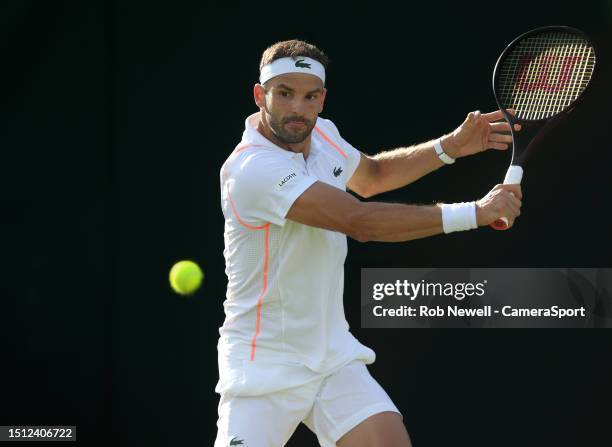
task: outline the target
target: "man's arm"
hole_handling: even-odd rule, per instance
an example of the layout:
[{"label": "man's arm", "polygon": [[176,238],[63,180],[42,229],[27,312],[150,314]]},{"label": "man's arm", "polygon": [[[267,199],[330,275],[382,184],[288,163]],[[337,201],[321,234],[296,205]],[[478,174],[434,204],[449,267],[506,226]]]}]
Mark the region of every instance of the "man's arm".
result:
[{"label": "man's arm", "polygon": [[[400,188],[413,182],[444,165],[444,164],[437,156],[434,149],[434,140],[411,147],[401,148],[379,153],[374,156],[369,156],[362,153],[360,162],[355,172],[347,184],[348,188],[364,198],[368,198],[380,193]],[[442,141],[442,148],[446,147]]]},{"label": "man's arm", "polygon": [[[289,210],[286,218],[307,225],[343,233],[361,242],[372,241],[395,242],[423,238],[444,232],[443,227],[441,205],[423,206],[375,202],[362,202],[346,192],[319,181],[317,181],[296,199]],[[476,218],[478,226],[485,226],[503,216],[507,216],[511,227],[515,218],[520,214],[521,192],[519,185],[497,185],[482,199],[476,202]]]},{"label": "man's arm", "polygon": [[[380,153],[374,156],[362,155],[357,169],[348,183],[348,188],[361,196],[368,198],[380,193],[402,187],[445,165],[437,156],[434,149],[434,140],[411,147],[402,148]],[[474,154],[491,148],[501,150],[507,149],[508,145],[512,140],[511,136],[499,132],[506,132],[510,130],[509,124],[505,122],[493,122],[503,118],[501,111],[497,111],[485,114],[476,111],[468,114],[465,121],[453,132],[441,138],[441,145],[444,151],[453,158],[458,158]]]}]

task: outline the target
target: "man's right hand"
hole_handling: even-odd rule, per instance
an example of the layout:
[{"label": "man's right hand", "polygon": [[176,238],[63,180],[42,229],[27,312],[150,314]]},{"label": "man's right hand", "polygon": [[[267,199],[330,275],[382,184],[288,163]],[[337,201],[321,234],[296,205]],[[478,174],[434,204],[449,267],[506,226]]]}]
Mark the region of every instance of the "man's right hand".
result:
[{"label": "man's right hand", "polygon": [[476,202],[476,213],[478,226],[486,226],[505,216],[508,220],[508,228],[512,227],[515,219],[520,215],[522,192],[519,184],[508,184],[506,185],[498,184],[484,197]]}]

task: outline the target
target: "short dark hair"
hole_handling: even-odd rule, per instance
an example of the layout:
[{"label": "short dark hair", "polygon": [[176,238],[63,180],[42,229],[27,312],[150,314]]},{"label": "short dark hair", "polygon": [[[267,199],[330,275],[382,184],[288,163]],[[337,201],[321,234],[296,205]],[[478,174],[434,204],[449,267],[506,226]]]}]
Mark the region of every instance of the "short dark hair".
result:
[{"label": "short dark hair", "polygon": [[285,57],[290,57],[295,59],[299,57],[309,57],[321,63],[326,70],[329,63],[329,57],[315,46],[302,40],[294,39],[275,43],[267,48],[263,53],[260,63],[260,71],[266,65],[277,59]]}]

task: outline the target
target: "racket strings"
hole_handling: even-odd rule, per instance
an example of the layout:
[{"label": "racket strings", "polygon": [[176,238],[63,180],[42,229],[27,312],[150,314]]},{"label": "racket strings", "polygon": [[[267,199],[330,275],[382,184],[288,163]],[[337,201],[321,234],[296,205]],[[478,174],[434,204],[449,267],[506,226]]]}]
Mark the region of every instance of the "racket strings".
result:
[{"label": "racket strings", "polygon": [[572,33],[561,31],[548,31],[527,38],[517,43],[501,63],[496,84],[496,91],[502,107],[516,109],[518,118],[531,120],[546,119],[562,111],[575,101],[589,83],[595,66],[595,55],[592,47],[585,39]]}]

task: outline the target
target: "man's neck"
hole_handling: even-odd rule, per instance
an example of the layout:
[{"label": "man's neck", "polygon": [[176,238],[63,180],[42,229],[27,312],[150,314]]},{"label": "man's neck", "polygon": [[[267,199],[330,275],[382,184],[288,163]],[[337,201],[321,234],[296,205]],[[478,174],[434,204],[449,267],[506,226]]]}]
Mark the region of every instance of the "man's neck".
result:
[{"label": "man's neck", "polygon": [[302,153],[304,158],[306,160],[310,152],[311,134],[303,141],[299,143],[291,144],[281,142],[273,133],[268,126],[264,124],[260,118],[257,128],[260,134],[261,134],[276,145],[286,150],[296,153]]}]

